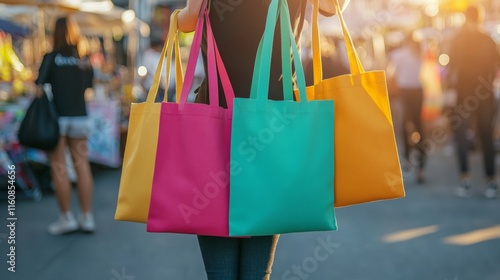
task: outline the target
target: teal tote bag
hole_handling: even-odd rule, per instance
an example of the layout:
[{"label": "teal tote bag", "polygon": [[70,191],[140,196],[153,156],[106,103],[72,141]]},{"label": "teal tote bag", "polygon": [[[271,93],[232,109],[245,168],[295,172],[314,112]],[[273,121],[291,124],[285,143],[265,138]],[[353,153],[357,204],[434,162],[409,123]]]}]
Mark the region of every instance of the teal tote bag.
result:
[{"label": "teal tote bag", "polygon": [[[255,236],[297,232],[337,230],[334,209],[333,185],[334,131],[333,122],[334,110],[333,101],[307,101],[304,74],[291,27],[287,1],[271,0],[264,34],[259,47],[256,59],[250,98],[234,98],[231,149],[230,197],[229,226],[230,236]],[[283,101],[268,100],[271,61],[273,40],[278,18],[281,26],[283,84],[285,97]],[[291,61],[291,48],[293,52],[293,59],[300,95],[300,103],[293,100]]]}]

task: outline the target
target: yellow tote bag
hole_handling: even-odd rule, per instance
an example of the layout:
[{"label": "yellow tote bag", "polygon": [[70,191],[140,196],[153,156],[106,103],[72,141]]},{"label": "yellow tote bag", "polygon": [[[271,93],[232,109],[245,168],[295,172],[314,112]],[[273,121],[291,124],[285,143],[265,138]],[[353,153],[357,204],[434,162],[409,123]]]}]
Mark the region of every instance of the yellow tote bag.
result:
[{"label": "yellow tote bag", "polygon": [[[172,53],[175,52],[176,72],[176,99],[178,103],[182,88],[183,80],[183,74],[178,40],[177,19],[178,10],[172,12],[168,37],[162,51],[154,77],[153,82],[145,102],[131,104],[128,133],[126,143],[116,211],[115,216],[116,220],[146,223],[148,215],[154,170],[158,137],[161,103],[154,103],[159,87],[162,72],[166,55],[167,62],[166,89],[167,91],[170,78],[170,70],[172,58]],[[166,101],[167,93],[165,93],[164,102]]]},{"label": "yellow tote bag", "polygon": [[387,199],[401,198],[405,196],[400,164],[395,139],[388,97],[385,73],[381,71],[375,71],[365,72],[356,51],[341,12],[337,3],[336,10],[343,32],[351,70],[351,74],[323,80],[318,21],[319,6],[318,0],[314,0],[313,8],[312,33],[314,77],[314,85],[307,88],[307,96],[309,100],[335,100],[335,158],[334,203],[335,207],[339,207]]}]

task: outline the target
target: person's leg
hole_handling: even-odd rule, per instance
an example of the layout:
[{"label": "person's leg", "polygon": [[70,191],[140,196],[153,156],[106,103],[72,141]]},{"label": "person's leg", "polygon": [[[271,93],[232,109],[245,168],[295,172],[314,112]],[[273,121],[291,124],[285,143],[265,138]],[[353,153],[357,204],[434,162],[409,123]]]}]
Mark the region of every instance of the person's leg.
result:
[{"label": "person's leg", "polygon": [[413,101],[413,106],[411,114],[411,120],[415,127],[415,132],[418,133],[418,139],[413,139],[416,140],[415,146],[417,150],[418,154],[418,165],[419,169],[418,174],[418,182],[424,182],[424,169],[426,158],[426,154],[424,144],[423,146],[424,140],[424,132],[422,122],[422,111],[424,96],[423,89],[417,89],[413,91],[412,97]]},{"label": "person's leg", "polygon": [[210,236],[198,236],[198,240],[208,280],[240,280],[238,277],[238,266],[240,255],[240,245],[241,239],[237,238],[216,237]]},{"label": "person's leg", "polygon": [[279,237],[278,234],[274,236],[264,236],[252,237],[248,239],[242,239],[242,243],[239,268],[239,280],[268,280],[270,277],[274,260],[274,255]]},{"label": "person's leg", "polygon": [[89,119],[84,116],[80,117],[71,117],[70,127],[68,131],[68,145],[70,149],[72,159],[77,178],[77,183],[78,197],[81,211],[78,219],[80,230],[87,232],[93,232],[95,229],[95,224],[92,212],[93,180],[90,164],[88,160],[88,155],[87,138],[90,132],[90,126]]},{"label": "person's leg", "polygon": [[93,187],[93,180],[89,162],[87,156],[88,155],[87,148],[87,139],[83,138],[68,138],[68,145],[70,149],[71,155],[76,173],[77,177],[77,183],[78,195],[80,206],[82,213],[87,214],[91,212]]},{"label": "person's leg", "polygon": [[48,153],[49,160],[51,165],[51,175],[54,186],[55,191],[57,200],[61,213],[65,213],[70,211],[71,205],[71,185],[68,176],[66,168],[65,147],[66,149],[67,137],[60,137],[56,148]]},{"label": "person's leg", "polygon": [[66,166],[65,150],[66,146],[67,138],[62,136],[59,141],[55,149],[49,152],[48,155],[51,166],[51,175],[60,212],[59,219],[49,225],[48,232],[52,234],[57,235],[74,231],[79,227],[70,210],[71,208],[71,184],[68,177]]},{"label": "person's leg", "polygon": [[487,179],[486,188],[483,194],[488,198],[492,198],[496,197],[497,193],[497,185],[495,179],[495,154],[496,154],[493,137],[495,110],[495,106],[493,106],[493,101],[482,103],[479,109],[478,114],[478,127],[479,133],[481,140],[481,144],[483,152],[483,158],[485,171]]},{"label": "person's leg", "polygon": [[454,138],[456,146],[456,150],[459,162],[460,173],[462,179],[468,179],[469,177],[468,151],[469,147],[469,142],[467,138],[467,131],[469,127],[469,118],[463,118],[456,116],[457,120],[459,119],[461,121],[457,121],[457,125],[455,126],[453,131],[454,135]]},{"label": "person's leg", "polygon": [[469,142],[467,138],[467,131],[469,127],[470,121],[470,116],[466,117],[461,116],[458,112],[452,116],[453,120],[452,119],[451,127],[453,131],[459,165],[460,174],[460,178],[461,182],[455,193],[458,197],[466,197],[470,196],[470,186],[469,167],[468,158]]},{"label": "person's leg", "polygon": [[483,156],[485,172],[488,179],[492,180],[495,175],[495,151],[493,137],[493,131],[494,109],[491,102],[485,102],[481,104],[481,105],[477,113],[478,119],[478,130],[481,140],[481,144],[483,152]]},{"label": "person's leg", "polygon": [[407,165],[410,165],[413,170],[414,164],[411,160],[410,155],[411,149],[411,145],[408,128],[408,124],[411,119],[411,110],[412,106],[411,98],[409,90],[405,89],[400,89],[401,93],[402,109],[402,118],[403,118],[401,127],[402,131],[401,134],[404,138],[402,144],[403,142],[403,148],[405,160]]}]

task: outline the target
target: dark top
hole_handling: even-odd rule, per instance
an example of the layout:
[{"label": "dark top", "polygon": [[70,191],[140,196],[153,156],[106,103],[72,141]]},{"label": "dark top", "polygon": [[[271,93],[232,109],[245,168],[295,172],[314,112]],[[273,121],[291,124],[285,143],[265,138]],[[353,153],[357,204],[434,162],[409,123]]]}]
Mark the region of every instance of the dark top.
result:
[{"label": "dark top", "polygon": [[[229,78],[233,86],[236,97],[248,98],[250,94],[251,83],[257,49],[264,31],[269,4],[269,0],[220,0],[216,1],[211,1],[210,14],[210,18],[218,47],[228,73]],[[283,85],[280,79],[281,73],[281,62],[279,25],[277,25],[273,49],[270,82],[270,91],[269,98],[273,100],[283,100]],[[292,22],[292,26],[299,26],[298,31],[303,23],[303,17],[307,0],[289,0],[288,2]],[[206,84],[206,78],[199,89],[196,101],[200,103],[207,103]],[[226,106],[223,94],[222,88],[219,84],[220,100],[221,106]],[[206,52],[204,52],[204,57],[206,61]],[[206,47],[206,41],[202,44]]]},{"label": "dark top", "polygon": [[74,56],[68,55],[64,55],[59,52],[52,52],[45,55],[39,70],[39,76],[35,82],[38,86],[46,83],[51,84],[52,88],[53,98],[54,103],[59,116],[87,116],[84,94],[86,89],[92,87],[93,73],[92,67],[88,58],[84,58],[80,59]]},{"label": "dark top", "polygon": [[[500,65],[500,57],[494,41],[487,34],[476,28],[463,28],[454,38],[451,43],[450,56],[450,75],[456,75],[455,87],[458,93],[458,103],[462,103],[465,97],[469,95],[474,95],[477,88],[481,85],[483,90],[491,90],[498,66]],[[491,94],[488,100],[493,100],[493,94]]]},{"label": "dark top", "polygon": [[[342,62],[338,55],[328,56],[322,56],[322,61],[323,79],[327,79],[351,73],[349,68]],[[308,87],[314,85],[314,75],[313,62],[312,58],[310,58],[303,62],[304,69],[305,73],[306,83]]]}]

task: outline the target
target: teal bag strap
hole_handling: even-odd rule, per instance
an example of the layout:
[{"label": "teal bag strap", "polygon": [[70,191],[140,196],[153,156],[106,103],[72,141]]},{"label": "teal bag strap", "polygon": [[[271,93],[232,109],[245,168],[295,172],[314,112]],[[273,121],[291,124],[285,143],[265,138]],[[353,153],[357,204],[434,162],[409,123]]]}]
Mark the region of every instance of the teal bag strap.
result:
[{"label": "teal bag strap", "polygon": [[257,98],[258,78],[259,69],[262,62],[261,55],[262,57],[262,45],[263,41],[261,40],[258,47],[255,60],[253,73],[252,76],[251,86],[250,99],[255,99]]},{"label": "teal bag strap", "polygon": [[287,7],[282,3],[286,3],[286,0],[281,0],[280,3],[281,3],[280,8],[278,13],[280,20],[281,45],[282,63],[282,73],[284,96],[284,100],[293,100],[293,81],[292,77],[293,75],[291,65],[291,52],[290,48],[291,40],[289,32],[288,34],[287,26],[291,25],[290,18],[287,22],[286,17],[287,14],[289,19],[289,12]]},{"label": "teal bag strap", "polygon": [[[272,48],[264,49],[264,44],[267,34],[272,34],[274,35],[278,12],[278,4],[280,0],[272,0],[269,6],[265,26],[264,33],[259,43],[259,46],[257,51],[252,79],[250,99],[258,99],[259,83],[261,82],[260,77],[261,70],[263,61],[263,54],[266,50],[269,55],[268,60],[268,64],[271,65]],[[268,78],[270,75],[270,66],[269,71]],[[269,86],[269,81],[267,83]]]},{"label": "teal bag strap", "polygon": [[307,103],[306,88],[305,75],[302,63],[300,57],[292,28],[290,22],[291,22],[289,12],[287,1],[283,0],[282,3],[282,7],[284,11],[285,19],[288,24],[284,26],[288,29],[289,38],[293,38],[290,40],[291,44],[293,53],[293,58],[295,69],[297,80],[297,85],[299,93],[301,103]]},{"label": "teal bag strap", "polygon": [[[264,34],[259,44],[254,67],[250,98],[264,100],[269,98],[260,92],[268,92],[270,77],[270,71],[273,41],[278,15],[280,18],[280,25],[282,64],[283,80],[284,96],[284,100],[293,100],[292,75],[291,60],[290,62],[291,55],[290,46],[295,44],[293,33],[291,26],[288,8],[286,1],[280,0],[272,0],[269,9]],[[302,68],[299,58],[299,67],[295,65],[296,68]],[[297,60],[294,59],[295,64]]]}]

